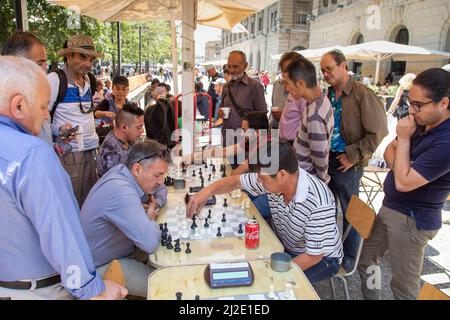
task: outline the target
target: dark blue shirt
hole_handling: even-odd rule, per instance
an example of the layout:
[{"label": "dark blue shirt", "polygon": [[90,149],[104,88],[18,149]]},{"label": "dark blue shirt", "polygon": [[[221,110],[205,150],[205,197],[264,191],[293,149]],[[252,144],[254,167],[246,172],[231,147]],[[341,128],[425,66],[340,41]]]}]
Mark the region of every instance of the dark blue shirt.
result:
[{"label": "dark blue shirt", "polygon": [[411,138],[411,143],[410,158],[412,162],[411,167],[430,182],[421,187],[409,192],[400,192],[396,190],[393,172],[389,172],[384,182],[384,187],[385,197],[382,204],[387,207],[398,211],[414,218],[418,230],[435,230],[440,228],[442,223],[441,211],[445,203],[450,192],[450,119],[448,119],[436,127],[428,131],[423,131],[423,128],[419,128]]}]

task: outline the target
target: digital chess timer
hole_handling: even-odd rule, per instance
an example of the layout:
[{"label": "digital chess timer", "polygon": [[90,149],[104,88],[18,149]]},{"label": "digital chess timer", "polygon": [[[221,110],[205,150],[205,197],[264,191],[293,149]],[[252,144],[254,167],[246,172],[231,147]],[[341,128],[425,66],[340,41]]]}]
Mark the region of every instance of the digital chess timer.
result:
[{"label": "digital chess timer", "polygon": [[207,266],[204,273],[205,279],[209,286],[212,288],[237,287],[240,286],[250,286],[253,284],[254,276],[253,271],[251,267],[248,262],[241,262],[239,263],[212,263]]}]

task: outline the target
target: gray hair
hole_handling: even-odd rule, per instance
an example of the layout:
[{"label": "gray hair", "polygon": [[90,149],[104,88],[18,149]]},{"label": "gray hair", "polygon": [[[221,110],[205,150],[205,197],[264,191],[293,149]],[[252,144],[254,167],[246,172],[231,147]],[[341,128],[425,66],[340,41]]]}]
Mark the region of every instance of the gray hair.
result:
[{"label": "gray hair", "polygon": [[34,62],[23,57],[13,56],[0,56],[0,82],[0,108],[9,104],[13,96],[18,94],[22,95],[29,104],[35,104],[36,92],[40,83],[44,81],[48,81],[46,76],[42,69]]},{"label": "gray hair", "polygon": [[233,54],[239,54],[241,58],[242,63],[247,63],[246,56],[246,54],[242,51],[238,50],[234,50],[230,52],[229,55],[230,57]]},{"label": "gray hair", "polygon": [[154,162],[159,159],[161,159],[169,163],[171,162],[170,154],[170,150],[166,146],[161,144],[154,140],[148,139],[141,142],[136,143],[131,147],[126,161],[126,165],[128,169],[131,169],[134,164],[143,161],[147,164],[150,164]]}]

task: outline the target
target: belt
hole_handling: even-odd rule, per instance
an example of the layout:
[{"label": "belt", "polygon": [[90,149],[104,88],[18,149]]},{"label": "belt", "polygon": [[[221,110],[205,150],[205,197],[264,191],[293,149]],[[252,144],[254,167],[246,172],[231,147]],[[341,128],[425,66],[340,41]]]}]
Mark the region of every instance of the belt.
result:
[{"label": "belt", "polygon": [[47,278],[39,280],[23,281],[16,281],[8,282],[0,281],[0,287],[17,290],[33,290],[48,287],[56,284],[61,282],[61,278],[59,274],[54,276]]}]

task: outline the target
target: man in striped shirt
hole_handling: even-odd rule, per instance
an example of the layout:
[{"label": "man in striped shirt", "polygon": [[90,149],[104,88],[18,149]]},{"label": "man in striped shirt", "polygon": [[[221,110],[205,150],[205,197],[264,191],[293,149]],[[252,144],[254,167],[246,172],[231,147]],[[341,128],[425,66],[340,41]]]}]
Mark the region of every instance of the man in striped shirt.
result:
[{"label": "man in striped shirt", "polygon": [[194,213],[198,213],[211,195],[226,193],[238,188],[243,189],[254,195],[267,194],[271,211],[271,220],[278,237],[283,244],[287,252],[293,256],[293,260],[304,272],[311,283],[319,282],[336,274],[339,269],[343,254],[342,244],[335,218],[335,204],[333,195],[325,184],[299,167],[293,147],[286,141],[270,141],[266,148],[260,147],[257,157],[250,157],[249,162],[250,173],[237,176],[231,176],[220,180],[203,189],[197,194],[190,198],[187,209],[187,216],[191,217]]},{"label": "man in striped shirt", "polygon": [[300,167],[309,173],[314,175],[326,183],[330,182],[330,177],[328,173],[328,163],[331,137],[333,132],[334,122],[332,107],[328,98],[324,96],[316,78],[316,71],[314,65],[306,59],[302,58],[290,63],[283,74],[284,79],[286,80],[287,88],[291,95],[296,99],[304,98],[307,102],[306,108],[303,109],[300,127],[293,145],[296,151],[298,161]]}]

